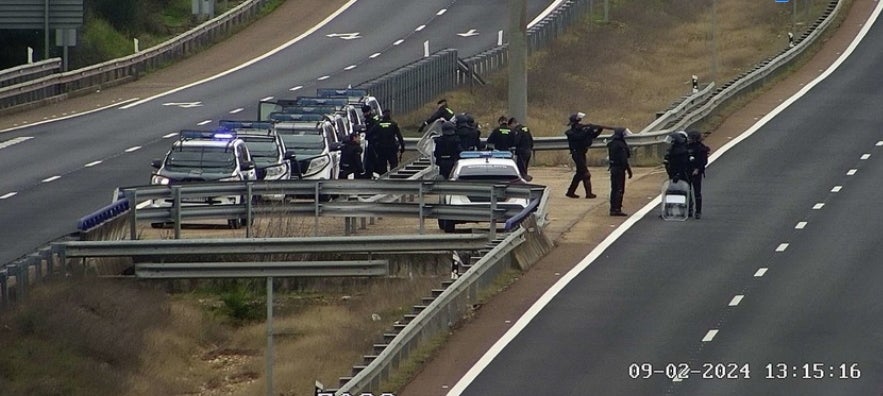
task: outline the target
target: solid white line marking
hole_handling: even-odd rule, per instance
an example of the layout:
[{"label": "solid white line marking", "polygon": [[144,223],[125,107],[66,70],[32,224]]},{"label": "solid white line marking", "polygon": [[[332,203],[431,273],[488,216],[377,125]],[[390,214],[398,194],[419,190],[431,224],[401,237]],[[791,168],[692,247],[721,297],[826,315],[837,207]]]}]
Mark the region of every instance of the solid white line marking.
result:
[{"label": "solid white line marking", "polygon": [[855,175],[857,173],[857,169],[850,169],[847,173],[847,175]]},{"label": "solid white line marking", "polygon": [[259,100],[262,101],[269,101],[275,98],[272,96],[269,96],[265,97]]},{"label": "solid white line marking", "polygon": [[357,65],[350,65],[343,69],[345,70],[351,70],[357,67]]},{"label": "solid white line marking", "polygon": [[28,140],[33,139],[33,137],[17,137],[5,142],[0,143],[0,149],[8,147]]},{"label": "solid white line marking", "polygon": [[1,196],[0,195],[0,200],[4,200],[16,195],[18,193],[16,192],[10,192],[5,194]]},{"label": "solid white line marking", "polygon": [[759,268],[754,275],[754,277],[760,277],[764,276],[768,269],[769,268]]},{"label": "solid white line marking", "polygon": [[737,295],[735,296],[734,296],[728,305],[728,306],[735,307],[733,306],[738,306],[744,297],[744,295]]},{"label": "solid white line marking", "polygon": [[244,108],[238,108],[236,109],[232,110],[228,113],[232,114],[235,114],[240,112],[244,110]]},{"label": "solid white line marking", "polygon": [[42,180],[42,182],[46,183],[51,182],[57,180],[61,178],[61,176],[56,175]]},{"label": "solid white line marking", "polygon": [[436,15],[439,16],[444,15],[442,14],[446,13],[447,9],[446,8],[442,8],[444,9],[439,10]]},{"label": "solid white line marking", "polygon": [[0,132],[7,132],[48,123],[60,121],[93,113],[105,110],[119,106],[123,104],[138,100],[140,98],[132,98],[120,102],[86,111],[59,118],[52,119],[48,119],[30,124],[26,121],[21,125],[14,126],[6,129],[0,130]]},{"label": "solid white line marking", "polygon": [[703,337],[702,342],[709,342],[713,340],[717,334],[719,330],[715,329],[711,329],[713,330],[709,330],[707,334]]},{"label": "solid white line marking", "polygon": [[818,210],[823,208],[825,204],[823,203],[817,203],[811,208],[814,210]]},{"label": "solid white line marking", "polygon": [[400,45],[403,41],[404,43],[404,39],[400,39],[396,41],[392,44],[395,46],[396,46]]},{"label": "solid white line marking", "polygon": [[870,158],[870,154],[864,154],[859,158],[862,160],[866,160]]},{"label": "solid white line marking", "polygon": [[170,133],[163,136],[163,138],[171,138],[179,135],[179,133],[175,132],[177,133]]},{"label": "solid white line marking", "polygon": [[369,56],[369,59],[373,59],[381,55],[381,54],[382,53],[379,52],[375,53]]},{"label": "solid white line marking", "polygon": [[419,26],[414,30],[418,32],[423,30],[424,28],[425,30],[426,25],[421,25]]},{"label": "solid white line marking", "polygon": [[83,166],[87,168],[95,166],[102,163],[102,161],[100,160],[96,160],[98,161],[94,161],[86,164]]},{"label": "solid white line marking", "polygon": [[787,243],[782,243],[774,250],[777,252],[782,252],[786,250],[788,248],[789,244]]},{"label": "solid white line marking", "polygon": [[325,80],[330,78],[329,74],[324,76],[320,77],[316,80],[320,81]]},{"label": "solid white line marking", "polygon": [[[498,339],[485,353],[451,389],[446,396],[459,396],[472,382],[519,333],[541,312],[544,307],[574,279],[597,259],[622,235],[647,214],[656,210],[662,199],[658,195],[618,227],[575,266],[562,277],[539,298],[503,336]],[[771,120],[825,79],[837,69],[854,51],[862,40],[866,37],[874,22],[883,10],[883,2],[878,2],[874,11],[848,48],[836,61],[814,80],[805,86],[797,93],[761,119],[740,135],[715,151],[709,161],[711,163],[741,142],[755,133]],[[540,15],[531,22],[528,27],[540,21],[564,0],[557,0]],[[878,146],[883,146],[883,141],[879,141]]]},{"label": "solid white line marking", "polygon": [[126,106],[122,107],[124,109],[136,106],[153,100],[157,98],[169,95],[191,87],[205,83],[222,77],[247,67],[265,59],[287,48],[309,36],[329,23],[334,19],[356,3],[359,0],[350,0],[326,18],[299,36],[264,54],[256,58],[254,58],[238,66],[202,80],[164,92]]},{"label": "solid white line marking", "polygon": [[212,120],[206,120],[202,121],[196,124],[200,126],[208,124],[212,122]]},{"label": "solid white line marking", "polygon": [[806,222],[798,222],[796,226],[795,225],[795,229],[804,229],[808,223]]},{"label": "solid white line marking", "polygon": [[300,86],[296,86],[289,89],[289,91],[296,91],[304,87],[302,86],[298,85]]},{"label": "solid white line marking", "polygon": [[138,150],[142,147],[140,146],[134,146],[125,150],[126,153],[130,153]]},{"label": "solid white line marking", "polygon": [[840,192],[842,190],[842,186],[836,186],[831,189],[831,192]]}]

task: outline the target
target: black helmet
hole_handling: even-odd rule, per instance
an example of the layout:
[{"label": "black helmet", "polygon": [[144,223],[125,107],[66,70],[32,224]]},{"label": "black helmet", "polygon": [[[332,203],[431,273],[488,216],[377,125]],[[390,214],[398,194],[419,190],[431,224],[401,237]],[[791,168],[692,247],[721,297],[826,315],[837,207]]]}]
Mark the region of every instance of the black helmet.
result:
[{"label": "black helmet", "polygon": [[455,131],[455,124],[449,121],[444,121],[441,126],[442,134],[453,134]]},{"label": "black helmet", "polygon": [[692,142],[698,142],[702,140],[702,133],[698,131],[694,130],[692,130],[687,132],[689,141]]},{"label": "black helmet", "polygon": [[475,125],[475,121],[474,117],[470,114],[467,113],[466,116],[466,123],[471,126],[473,126]]},{"label": "black helmet", "polygon": [[367,113],[372,111],[372,110],[371,106],[367,104],[363,104],[361,107],[361,111],[364,113]]},{"label": "black helmet", "polygon": [[455,115],[456,124],[459,125],[465,125],[467,122],[467,115],[464,113],[459,113]]},{"label": "black helmet", "polygon": [[576,112],[578,113],[571,114],[569,118],[569,124],[574,124],[580,122],[585,116],[585,114],[581,112]]}]

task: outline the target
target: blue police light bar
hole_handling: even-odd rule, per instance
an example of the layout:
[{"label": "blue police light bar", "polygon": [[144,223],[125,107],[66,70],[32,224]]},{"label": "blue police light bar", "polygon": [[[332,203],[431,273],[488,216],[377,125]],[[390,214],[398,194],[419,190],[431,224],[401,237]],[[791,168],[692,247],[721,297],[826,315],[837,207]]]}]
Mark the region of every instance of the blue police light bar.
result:
[{"label": "blue police light bar", "polygon": [[224,140],[230,140],[235,138],[236,136],[235,132],[227,130],[205,131],[207,130],[181,130],[179,133],[179,139],[201,139]]},{"label": "blue police light bar", "polygon": [[270,130],[273,128],[273,124],[271,122],[263,121],[251,121],[229,120],[219,120],[219,127],[225,129],[234,131],[239,129],[262,130]]},{"label": "blue police light bar", "polygon": [[269,119],[273,121],[316,121],[314,122],[322,121],[325,119],[323,115],[319,114],[292,114],[286,113],[274,112],[269,114]]},{"label": "blue police light bar", "polygon": [[293,105],[289,106],[283,106],[281,112],[285,113],[296,114],[318,114],[322,115],[331,114],[337,111],[338,108],[335,106],[325,106],[321,105],[315,106]]},{"label": "blue police light bar", "polygon": [[355,89],[351,88],[343,89],[321,88],[316,90],[317,96],[322,97],[344,97],[353,98],[357,100],[369,95],[366,89]]},{"label": "blue police light bar", "polygon": [[349,100],[345,98],[337,98],[315,97],[311,97],[303,96],[297,98],[294,104],[298,105],[307,106],[332,106],[341,107],[345,106],[349,104]]},{"label": "blue police light bar", "polygon": [[486,158],[490,158],[513,159],[513,154],[508,151],[492,150],[494,151],[464,151],[460,153],[460,158],[463,159]]}]

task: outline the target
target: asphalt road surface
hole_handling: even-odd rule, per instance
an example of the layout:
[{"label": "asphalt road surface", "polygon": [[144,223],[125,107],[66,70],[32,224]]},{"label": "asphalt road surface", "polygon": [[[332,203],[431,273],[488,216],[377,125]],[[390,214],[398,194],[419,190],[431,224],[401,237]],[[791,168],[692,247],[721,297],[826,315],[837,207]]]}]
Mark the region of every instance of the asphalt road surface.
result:
[{"label": "asphalt road surface", "polygon": [[[80,116],[7,131],[0,135],[0,169],[7,169],[0,181],[0,223],[7,225],[0,230],[0,263],[6,263],[31,252],[50,241],[74,232],[79,218],[109,203],[116,187],[148,184],[150,175],[150,161],[164,155],[177,131],[187,128],[209,128],[221,119],[252,119],[256,117],[258,100],[313,95],[315,88],[354,86],[421,58],[428,39],[431,53],[446,48],[457,48],[463,58],[496,46],[498,31],[508,26],[507,0],[373,0],[349,2],[331,18],[303,37],[295,38],[265,57],[240,60],[251,65],[231,70],[217,78]],[[534,18],[556,0],[530,0],[528,4],[528,18]]]},{"label": "asphalt road surface", "polygon": [[520,319],[448,394],[455,395],[869,395],[883,392],[883,293],[879,286],[883,273],[878,261],[882,254],[883,214],[877,207],[883,196],[883,122],[879,110],[883,104],[883,82],[878,78],[883,58],[883,25],[872,20],[867,34],[848,59],[804,95],[717,152],[704,193],[713,199],[701,221],[669,222],[659,220],[657,207],[647,207],[618,231],[620,238],[595,250]]}]

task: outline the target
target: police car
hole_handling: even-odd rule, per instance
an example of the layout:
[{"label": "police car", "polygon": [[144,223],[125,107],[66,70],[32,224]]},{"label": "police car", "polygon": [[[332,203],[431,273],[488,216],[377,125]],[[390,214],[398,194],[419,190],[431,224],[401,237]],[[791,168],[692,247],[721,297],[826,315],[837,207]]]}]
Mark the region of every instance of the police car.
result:
[{"label": "police car", "polygon": [[[511,152],[505,151],[463,151],[450,176],[450,181],[458,181],[494,184],[518,184],[527,183],[521,176]],[[484,197],[460,195],[447,195],[442,198],[443,202],[450,205],[464,205],[489,206],[490,200]],[[523,198],[510,198],[504,201],[497,201],[497,208],[510,208],[519,211],[528,206],[528,200]],[[456,224],[468,223],[468,221],[438,219],[439,228],[446,232],[454,232]]]},{"label": "police car", "polygon": [[[174,185],[199,182],[234,181],[256,180],[256,168],[245,142],[229,131],[214,131],[182,130],[179,134],[179,139],[173,143],[171,148],[162,160],[153,160],[152,165],[155,170],[151,178],[151,185]],[[243,203],[244,197],[237,195],[187,198],[182,201],[182,205],[218,205]],[[171,199],[161,199],[150,202],[153,207],[170,207],[173,203]],[[232,227],[237,228],[242,225],[242,219],[232,219],[227,222]],[[162,226],[162,223],[154,223],[154,227]]]}]

